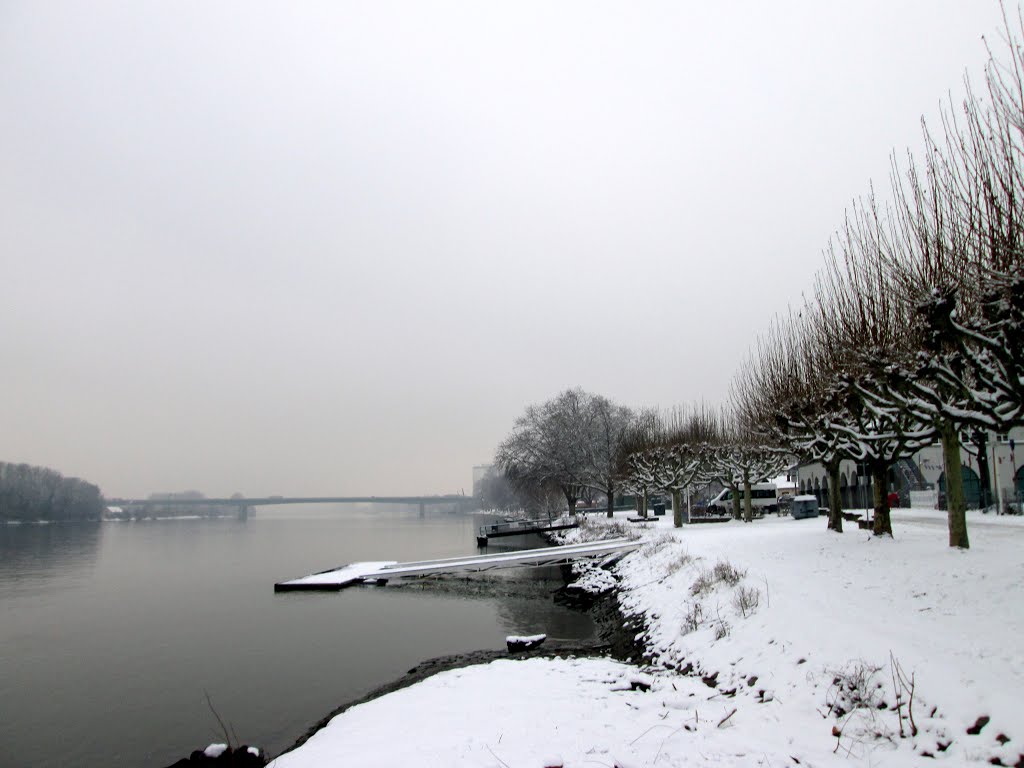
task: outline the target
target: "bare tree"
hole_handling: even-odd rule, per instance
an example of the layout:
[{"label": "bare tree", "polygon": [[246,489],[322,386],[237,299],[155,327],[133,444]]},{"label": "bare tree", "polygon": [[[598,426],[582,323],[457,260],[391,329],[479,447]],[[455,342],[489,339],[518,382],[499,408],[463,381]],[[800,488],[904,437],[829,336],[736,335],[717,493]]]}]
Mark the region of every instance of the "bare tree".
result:
[{"label": "bare tree", "polygon": [[550,486],[557,487],[563,495],[570,513],[575,513],[575,505],[585,484],[586,456],[583,440],[588,431],[587,395],[581,389],[571,389],[540,405],[532,405],[516,420],[513,431],[500,445],[496,454],[495,463],[515,487],[538,489]]},{"label": "bare tree", "polygon": [[743,510],[742,519],[746,522],[753,522],[752,489],[753,484],[777,475],[792,463],[792,456],[775,444],[771,444],[744,419],[741,412],[733,408],[724,414],[721,440],[710,455],[718,477],[724,482],[730,481],[743,492]]},{"label": "bare tree", "polygon": [[557,487],[564,497],[570,513],[575,513],[576,500],[597,490],[607,495],[608,515],[612,515],[622,444],[629,434],[634,417],[630,409],[616,404],[604,397],[575,388],[567,390],[540,405],[532,405],[516,420],[513,432],[499,445],[495,462],[510,482],[519,490],[537,493],[539,489]]},{"label": "bare tree", "polygon": [[734,377],[732,385],[733,401],[744,422],[770,445],[776,445],[801,461],[822,463],[828,478],[829,510],[828,529],[842,533],[843,525],[840,491],[840,467],[842,459],[851,458],[844,453],[845,443],[831,426],[835,421],[830,394],[832,365],[821,349],[814,345],[815,335],[807,326],[812,310],[806,306],[800,310],[774,320],[766,334],[759,339],[757,347]]},{"label": "bare tree", "polygon": [[591,397],[589,404],[590,416],[588,421],[590,432],[586,445],[586,465],[584,474],[586,485],[605,494],[607,501],[606,511],[609,518],[613,517],[614,509],[614,498],[620,474],[619,461],[623,445],[627,439],[635,417],[633,411],[626,407],[619,405],[600,395]]}]

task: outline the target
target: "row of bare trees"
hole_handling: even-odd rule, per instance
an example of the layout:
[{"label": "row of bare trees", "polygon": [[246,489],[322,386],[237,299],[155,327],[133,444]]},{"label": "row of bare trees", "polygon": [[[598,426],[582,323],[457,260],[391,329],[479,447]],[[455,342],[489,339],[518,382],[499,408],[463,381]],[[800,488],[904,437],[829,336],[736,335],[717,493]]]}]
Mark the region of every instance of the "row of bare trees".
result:
[{"label": "row of bare trees", "polygon": [[890,466],[940,440],[945,463],[950,547],[969,547],[961,469],[962,434],[1005,433],[1024,423],[1024,29],[1020,13],[1014,25],[1004,17],[1003,58],[990,51],[981,90],[966,81],[966,95],[958,108],[946,108],[937,133],[924,124],[924,153],[893,160],[888,201],[881,205],[873,192],[855,202],[828,247],[811,296],[786,316],[776,318],[734,378],[729,404],[719,412],[700,406],[671,414],[636,413],[579,390],[570,390],[544,405],[530,407],[498,451],[498,464],[514,484],[524,487],[558,487],[571,509],[585,488],[607,494],[610,515],[614,491],[672,493],[678,525],[681,493],[716,479],[736,492],[746,489],[746,519],[751,517],[749,485],[784,469],[790,461],[820,462],[829,476],[829,528],[841,532],[840,463],[848,459],[868,467],[874,491],[874,533],[892,535],[887,487]]},{"label": "row of bare trees", "polygon": [[[622,487],[641,498],[651,492],[671,495],[675,526],[683,523],[683,495],[689,497],[693,491],[716,482],[732,490],[733,515],[748,522],[753,518],[751,486],[762,479],[774,477],[787,468],[793,459],[787,452],[765,442],[759,435],[745,431],[729,410],[711,408],[702,403],[689,408],[678,408],[666,414],[649,411],[637,420],[624,442],[620,462]],[[744,505],[741,514],[740,497]]]},{"label": "row of bare trees", "polygon": [[529,406],[497,451],[496,464],[521,499],[536,507],[546,492],[560,492],[570,512],[574,511],[577,500],[592,492],[605,495],[608,517],[612,516],[616,493],[636,495],[644,512],[648,494],[671,495],[675,526],[682,525],[683,495],[716,481],[733,490],[734,515],[740,517],[740,494],[745,500],[744,520],[752,520],[751,485],[766,477],[773,477],[793,462],[790,453],[765,442],[760,435],[744,430],[733,413],[701,404],[664,413],[653,410],[635,411],[579,389],[570,389],[542,404]]},{"label": "row of bare trees", "polygon": [[805,459],[820,462],[829,474],[830,528],[842,531],[838,497],[840,460],[849,459],[868,465],[874,488],[874,533],[892,535],[886,484],[890,465],[927,445],[941,440],[945,466],[950,547],[969,547],[961,469],[961,435],[1005,431],[1024,423],[1024,185],[1024,19],[1015,23],[1004,22],[1005,55],[1001,60],[990,51],[981,91],[969,83],[960,109],[945,109],[938,133],[924,126],[925,152],[892,161],[890,202],[882,206],[873,192],[855,203],[829,247],[813,293],[800,308],[773,322],[733,381],[732,402],[742,423],[751,431]]}]

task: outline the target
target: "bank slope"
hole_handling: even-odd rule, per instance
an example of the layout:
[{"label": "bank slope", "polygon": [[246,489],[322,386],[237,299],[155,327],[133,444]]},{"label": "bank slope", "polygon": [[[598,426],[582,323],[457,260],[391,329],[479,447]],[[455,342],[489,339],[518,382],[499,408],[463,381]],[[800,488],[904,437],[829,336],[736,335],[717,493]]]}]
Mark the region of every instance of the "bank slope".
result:
[{"label": "bank slope", "polygon": [[644,530],[645,545],[616,566],[622,610],[643,620],[648,657],[642,669],[603,658],[506,661],[451,671],[344,713],[300,749],[278,758],[275,768],[298,768],[336,764],[371,765],[566,766],[813,765],[918,766],[929,756],[951,765],[1024,764],[1024,716],[1018,703],[1024,675],[1019,639],[1024,631],[1024,603],[1018,590],[1024,573],[1024,527],[1019,519],[972,517],[972,550],[946,548],[942,513],[916,510],[894,517],[894,539],[877,539],[856,528],[840,535],[826,531],[822,520],[775,519],[673,530],[664,522]]}]

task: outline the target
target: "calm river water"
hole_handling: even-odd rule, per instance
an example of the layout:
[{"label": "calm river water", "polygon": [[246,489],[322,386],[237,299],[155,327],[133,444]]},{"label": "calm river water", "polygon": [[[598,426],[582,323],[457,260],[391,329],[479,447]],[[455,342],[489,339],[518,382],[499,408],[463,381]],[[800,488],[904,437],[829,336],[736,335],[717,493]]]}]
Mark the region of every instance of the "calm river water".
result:
[{"label": "calm river water", "polygon": [[[361,587],[334,593],[273,593],[273,583],[358,560],[409,560],[474,553],[476,527],[491,518],[440,513],[349,507],[317,508],[292,507],[260,510],[247,520],[172,520],[122,523],[0,526],[0,765],[15,767],[123,766],[159,768],[222,737],[204,698],[207,692],[221,717],[232,725],[239,740],[278,753],[336,706],[398,676],[427,657],[503,646],[506,635],[546,632],[553,638],[588,640],[595,630],[588,616],[554,605],[549,593],[557,587],[557,571],[505,571],[497,586],[439,589]],[[514,548],[541,545],[536,536],[505,539]]]}]

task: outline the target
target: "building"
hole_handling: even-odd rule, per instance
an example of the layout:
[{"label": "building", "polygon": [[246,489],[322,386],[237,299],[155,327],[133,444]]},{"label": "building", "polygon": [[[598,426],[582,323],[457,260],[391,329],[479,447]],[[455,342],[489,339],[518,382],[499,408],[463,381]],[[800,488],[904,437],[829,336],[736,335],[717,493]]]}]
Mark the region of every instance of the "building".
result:
[{"label": "building", "polygon": [[[988,433],[983,441],[978,434],[964,435],[961,451],[961,470],[968,509],[996,505],[1003,510],[1007,504],[1019,505],[1024,493],[1024,455],[1019,465],[1015,456],[1015,445],[1024,442],[1024,429],[1017,428],[1006,434]],[[889,490],[899,495],[899,506],[928,506],[945,509],[945,471],[940,443],[935,443],[904,459],[898,460],[889,470]],[[840,496],[844,508],[866,508],[872,506],[873,491],[866,467],[845,459],[840,466]],[[828,490],[828,477],[821,463],[808,463],[796,466],[795,479],[799,492],[817,496],[821,506],[827,506]]]}]

